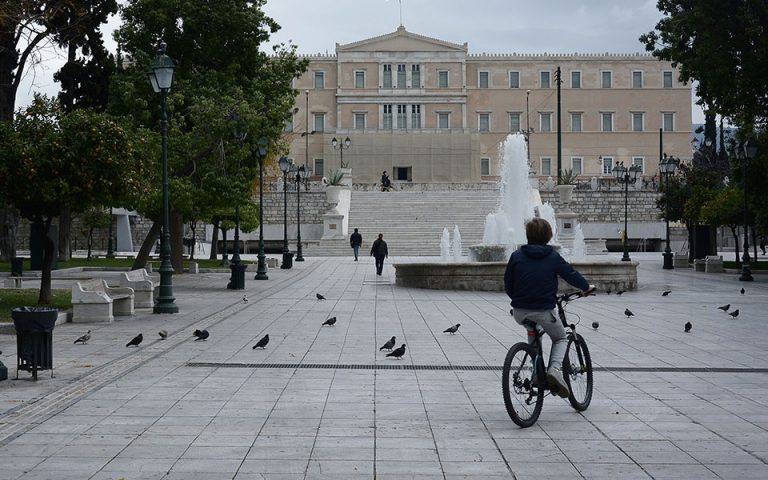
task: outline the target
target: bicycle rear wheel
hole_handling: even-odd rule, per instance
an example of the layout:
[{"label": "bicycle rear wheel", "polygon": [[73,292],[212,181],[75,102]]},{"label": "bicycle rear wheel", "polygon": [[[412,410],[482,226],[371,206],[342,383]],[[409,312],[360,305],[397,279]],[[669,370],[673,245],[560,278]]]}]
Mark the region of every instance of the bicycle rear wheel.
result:
[{"label": "bicycle rear wheel", "polygon": [[502,377],[502,384],[505,406],[510,417],[517,425],[523,428],[532,426],[537,420],[542,408],[544,395],[544,388],[537,387],[546,385],[543,368],[540,364],[537,369],[536,363],[540,363],[535,348],[525,343],[517,343],[510,348],[505,359]]},{"label": "bicycle rear wheel", "polygon": [[569,340],[565,358],[563,364],[563,375],[570,389],[570,393],[568,398],[571,405],[576,411],[583,411],[587,409],[591,401],[593,390],[593,375],[591,357],[587,345],[582,336],[574,333]]}]

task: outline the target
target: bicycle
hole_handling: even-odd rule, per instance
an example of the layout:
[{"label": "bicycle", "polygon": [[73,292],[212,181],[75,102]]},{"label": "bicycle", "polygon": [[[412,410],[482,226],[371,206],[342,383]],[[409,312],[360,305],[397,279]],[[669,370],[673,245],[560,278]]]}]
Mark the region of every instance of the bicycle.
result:
[{"label": "bicycle", "polygon": [[[542,351],[541,337],[544,332],[537,329],[533,323],[523,322],[529,331],[534,333],[534,340],[532,344],[521,342],[517,343],[510,348],[505,359],[502,377],[502,384],[505,406],[510,417],[521,428],[531,427],[537,421],[542,409],[544,397],[557,391],[548,385]],[[593,373],[590,353],[584,338],[576,332],[576,325],[567,323],[565,306],[575,299],[595,292],[593,287],[585,294],[581,292],[574,292],[562,295],[557,298],[557,310],[559,318],[566,330],[568,341],[566,352],[562,367],[562,373],[570,391],[568,398],[570,404],[577,411],[587,410],[591,401],[593,389]]]}]

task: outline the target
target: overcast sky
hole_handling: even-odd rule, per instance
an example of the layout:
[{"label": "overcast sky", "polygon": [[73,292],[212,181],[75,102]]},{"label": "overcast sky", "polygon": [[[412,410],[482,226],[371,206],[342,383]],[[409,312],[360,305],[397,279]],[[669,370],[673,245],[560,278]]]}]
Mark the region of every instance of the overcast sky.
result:
[{"label": "overcast sky", "polygon": [[[638,39],[640,35],[653,29],[660,17],[655,0],[546,0],[533,1],[507,0],[376,0],[269,0],[264,11],[281,25],[282,29],[272,37],[274,42],[291,42],[297,45],[300,53],[334,53],[336,43],[344,44],[392,32],[398,27],[402,10],[402,23],[408,31],[459,44],[467,42],[470,53],[629,53],[645,51]],[[39,90],[55,95],[59,86],[52,81],[52,74],[60,67],[62,60],[51,53],[43,66],[27,76],[19,91],[18,106],[28,103],[32,91]],[[693,122],[703,122],[702,110],[693,105]],[[106,29],[111,32],[120,19],[114,19]],[[108,40],[108,47],[114,49],[114,42]]]}]

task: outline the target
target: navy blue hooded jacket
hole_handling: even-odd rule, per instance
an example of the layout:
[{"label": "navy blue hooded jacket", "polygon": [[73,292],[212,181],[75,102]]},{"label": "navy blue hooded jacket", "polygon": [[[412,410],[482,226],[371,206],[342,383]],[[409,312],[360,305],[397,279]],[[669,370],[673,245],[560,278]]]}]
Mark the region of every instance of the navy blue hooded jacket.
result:
[{"label": "navy blue hooded jacket", "polygon": [[575,287],[584,290],[589,290],[589,284],[582,276],[549,245],[526,244],[512,254],[506,268],[504,279],[506,293],[512,300],[511,304],[513,308],[536,310],[550,310],[555,308],[558,288],[558,275],[564,280]]}]

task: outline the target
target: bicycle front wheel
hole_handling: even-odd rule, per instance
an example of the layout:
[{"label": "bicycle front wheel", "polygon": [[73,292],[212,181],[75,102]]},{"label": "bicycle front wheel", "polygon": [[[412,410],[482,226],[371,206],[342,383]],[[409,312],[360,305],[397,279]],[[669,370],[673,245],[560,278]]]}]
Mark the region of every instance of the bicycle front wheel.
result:
[{"label": "bicycle front wheel", "polygon": [[593,375],[591,357],[586,343],[582,336],[575,333],[569,340],[565,358],[563,364],[563,375],[570,389],[569,400],[572,407],[578,411],[583,411],[587,409],[591,401],[593,390]]},{"label": "bicycle front wheel", "polygon": [[502,377],[502,384],[505,406],[510,417],[517,425],[523,428],[532,426],[537,420],[543,405],[545,379],[543,369],[536,366],[537,360],[536,349],[525,343],[517,343],[510,348],[505,359]]}]

